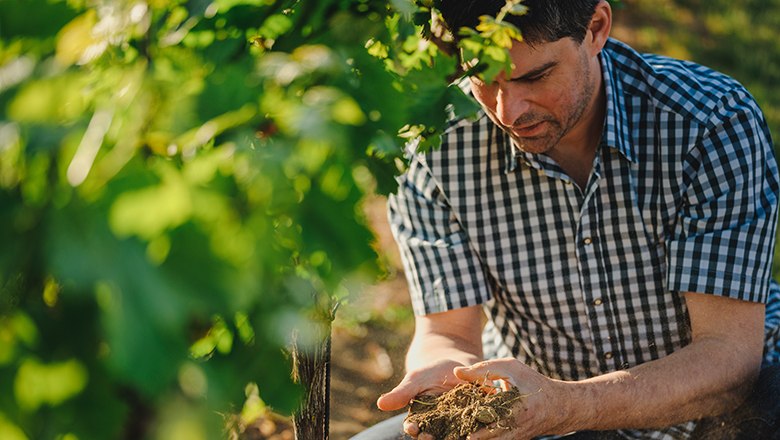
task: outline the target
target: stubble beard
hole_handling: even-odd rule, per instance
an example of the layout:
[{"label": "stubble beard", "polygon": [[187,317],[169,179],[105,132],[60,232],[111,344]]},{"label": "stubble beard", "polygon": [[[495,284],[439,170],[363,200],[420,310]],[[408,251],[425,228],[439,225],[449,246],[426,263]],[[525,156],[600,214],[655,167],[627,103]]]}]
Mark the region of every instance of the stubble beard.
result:
[{"label": "stubble beard", "polygon": [[502,127],[514,142],[517,148],[524,152],[535,154],[543,154],[550,150],[558,144],[560,140],[565,134],[566,130],[562,130],[560,122],[551,117],[539,121],[548,125],[547,133],[537,137],[521,137],[512,132],[512,127]]},{"label": "stubble beard", "polygon": [[571,111],[567,114],[563,124],[551,114],[543,115],[529,114],[521,116],[513,125],[518,126],[526,126],[530,123],[544,123],[549,125],[547,132],[537,137],[521,137],[513,133],[512,127],[499,125],[510,137],[521,151],[533,154],[544,154],[556,147],[560,142],[581,120],[591,100],[596,88],[591,78],[592,74],[587,65],[587,58],[581,59],[584,74],[573,89],[582,91],[575,100]]}]

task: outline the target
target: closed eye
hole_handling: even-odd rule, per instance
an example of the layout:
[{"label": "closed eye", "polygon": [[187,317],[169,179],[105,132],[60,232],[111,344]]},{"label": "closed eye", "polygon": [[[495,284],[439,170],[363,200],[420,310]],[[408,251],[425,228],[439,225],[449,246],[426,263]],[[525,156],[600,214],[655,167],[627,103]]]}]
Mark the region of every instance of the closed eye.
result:
[{"label": "closed eye", "polygon": [[552,61],[547,63],[521,75],[510,79],[511,82],[520,82],[525,83],[536,82],[542,80],[548,76],[556,65],[558,64],[557,61]]},{"label": "closed eye", "polygon": [[544,73],[530,77],[525,77],[521,79],[515,80],[511,80],[514,81],[520,81],[529,83],[532,82],[537,82],[542,80],[549,76],[549,71],[544,72]]}]

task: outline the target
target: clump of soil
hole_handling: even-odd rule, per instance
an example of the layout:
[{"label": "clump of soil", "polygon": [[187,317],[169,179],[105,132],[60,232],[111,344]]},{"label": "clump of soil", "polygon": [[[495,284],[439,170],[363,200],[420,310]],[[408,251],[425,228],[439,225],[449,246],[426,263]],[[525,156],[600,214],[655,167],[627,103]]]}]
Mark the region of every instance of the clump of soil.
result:
[{"label": "clump of soil", "polygon": [[421,432],[432,434],[436,439],[451,440],[464,440],[470,434],[485,427],[491,426],[495,429],[509,429],[512,411],[512,407],[516,402],[525,397],[514,387],[507,391],[491,392],[486,392],[484,386],[471,383],[464,383],[439,396],[421,395],[412,400],[406,420],[417,424]]}]

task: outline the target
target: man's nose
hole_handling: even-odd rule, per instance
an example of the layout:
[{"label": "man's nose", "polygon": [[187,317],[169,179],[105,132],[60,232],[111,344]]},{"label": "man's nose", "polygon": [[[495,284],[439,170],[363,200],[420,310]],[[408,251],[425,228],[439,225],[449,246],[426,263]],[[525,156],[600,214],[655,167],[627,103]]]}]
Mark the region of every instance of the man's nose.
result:
[{"label": "man's nose", "polygon": [[499,87],[496,99],[496,116],[500,123],[505,126],[511,126],[524,114],[529,110],[529,103],[526,97],[521,93],[503,85]]}]

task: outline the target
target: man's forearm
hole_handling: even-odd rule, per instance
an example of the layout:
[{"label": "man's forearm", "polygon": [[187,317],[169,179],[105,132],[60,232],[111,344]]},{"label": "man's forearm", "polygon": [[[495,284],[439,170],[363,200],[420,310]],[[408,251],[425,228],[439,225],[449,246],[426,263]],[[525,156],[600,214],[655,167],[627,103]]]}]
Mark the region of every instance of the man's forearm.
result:
[{"label": "man's forearm", "polygon": [[455,361],[463,365],[469,365],[482,359],[481,328],[482,310],[480,306],[471,306],[440,313],[417,317],[415,321],[415,333],[406,358],[406,367],[408,372],[414,371],[444,360]]},{"label": "man's forearm", "polygon": [[687,291],[685,295],[691,326],[691,343],[663,358],[641,364],[627,370],[614,372],[579,381],[552,380],[512,358],[481,362],[471,367],[455,369],[456,376],[463,380],[499,379],[508,380],[528,396],[516,414],[513,435],[517,438],[528,438],[548,434],[564,434],[572,431],[656,428],[672,426],[689,420],[721,414],[736,407],[747,395],[759,372],[762,358],[764,305]]},{"label": "man's forearm", "polygon": [[482,360],[481,346],[475,346],[474,344],[450,335],[430,334],[416,335],[410,346],[406,359],[406,370],[410,372],[423,368],[431,364],[444,360],[449,360],[457,362],[463,365],[470,365]]},{"label": "man's forearm", "polygon": [[704,339],[690,345],[667,357],[626,370],[611,373],[581,381],[566,384],[571,394],[569,412],[571,416],[569,428],[573,431],[582,429],[603,430],[626,428],[657,428],[674,425],[690,420],[721,414],[735,407],[747,394],[758,373],[757,362],[746,361],[745,356],[756,356],[737,350],[724,351],[722,342],[715,339]]},{"label": "man's forearm", "polygon": [[482,350],[480,333],[482,312],[480,306],[472,306],[441,313],[417,317],[414,337],[407,355],[406,362],[407,373],[399,385],[378,399],[377,404],[380,409],[388,411],[402,408],[415,396],[423,393],[440,394],[455,386],[460,382],[452,371],[455,367],[473,364],[482,358]]},{"label": "man's forearm", "polygon": [[763,305],[703,294],[688,292],[685,296],[691,325],[692,341],[689,345],[663,358],[628,369],[568,384],[572,395],[572,425],[575,429],[655,428],[674,425],[689,420],[721,414],[735,407],[748,393],[759,372],[763,345]]}]

